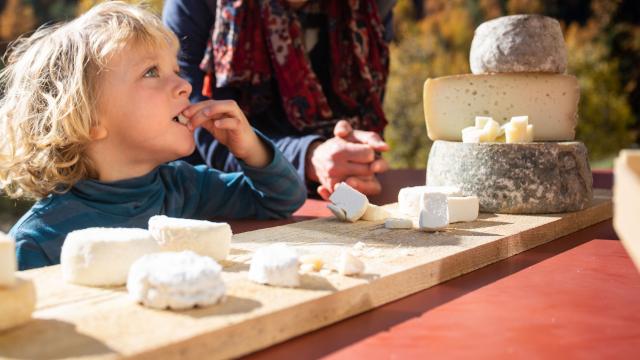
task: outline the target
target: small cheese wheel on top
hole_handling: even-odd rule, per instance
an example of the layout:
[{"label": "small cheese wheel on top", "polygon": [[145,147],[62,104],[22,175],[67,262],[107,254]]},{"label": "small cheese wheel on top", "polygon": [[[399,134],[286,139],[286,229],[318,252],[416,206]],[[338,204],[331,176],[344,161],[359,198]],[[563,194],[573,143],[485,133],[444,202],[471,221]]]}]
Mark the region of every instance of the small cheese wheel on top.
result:
[{"label": "small cheese wheel on top", "polygon": [[2,232],[0,232],[0,288],[13,286],[15,282],[15,273],[17,269],[16,260],[15,245],[14,240]]},{"label": "small cheese wheel on top", "polygon": [[149,230],[160,246],[162,251],[184,251],[189,250],[201,255],[210,257],[218,261],[225,260],[229,253],[232,236],[232,232],[230,226],[226,223],[201,220],[168,217],[163,215],[154,216],[149,219]]},{"label": "small cheese wheel on top", "polygon": [[63,279],[68,282],[88,286],[116,286],[125,285],[131,264],[144,255],[160,251],[158,245],[149,232],[145,229],[129,228],[87,228],[69,233],[66,238],[61,251],[61,264]]},{"label": "small cheese wheel on top", "polygon": [[17,277],[12,286],[6,287],[0,287],[0,332],[9,329],[22,325],[30,320],[36,304],[36,292],[32,280]]}]

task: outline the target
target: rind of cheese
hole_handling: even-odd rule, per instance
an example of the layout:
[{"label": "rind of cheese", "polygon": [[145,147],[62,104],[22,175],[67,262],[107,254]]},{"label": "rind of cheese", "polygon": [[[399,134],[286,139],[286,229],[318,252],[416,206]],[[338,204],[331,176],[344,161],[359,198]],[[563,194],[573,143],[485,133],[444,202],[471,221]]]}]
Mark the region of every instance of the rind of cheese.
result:
[{"label": "rind of cheese", "polygon": [[640,224],[638,221],[638,214],[640,214],[640,150],[622,150],[619,155],[614,164],[614,180],[613,193],[614,209],[613,226],[623,245],[638,269],[640,270]]},{"label": "rind of cheese", "polygon": [[143,256],[132,265],[127,282],[127,290],[131,299],[147,307],[158,309],[169,309],[180,310],[192,308],[196,306],[207,306],[215,304],[222,300],[226,292],[226,288],[221,276],[222,267],[210,257],[199,255],[191,251],[181,252],[162,252]]},{"label": "rind of cheese", "polygon": [[431,140],[462,141],[462,129],[474,125],[474,116],[490,116],[502,124],[507,123],[512,116],[526,113],[535,128],[534,141],[561,141],[574,139],[580,90],[577,80],[574,76],[552,74],[497,74],[475,75],[466,74],[427,79],[424,86],[424,109],[428,135]]},{"label": "rind of cheese", "polygon": [[249,280],[262,284],[285,287],[296,287],[300,285],[300,279],[298,271],[299,265],[299,259],[295,250],[284,244],[273,244],[257,249],[253,255],[248,275]]},{"label": "rind of cheese", "polygon": [[552,18],[539,15],[525,14],[500,17],[483,23],[476,28],[470,51],[470,65],[472,73],[477,74],[487,73],[538,72],[565,73],[567,65],[567,51],[559,22]]},{"label": "rind of cheese", "polygon": [[449,225],[449,216],[447,194],[438,192],[425,192],[421,198],[421,205],[419,219],[419,229],[425,231],[436,231],[444,228]]},{"label": "rind of cheese", "polygon": [[448,197],[447,199],[449,214],[449,223],[466,222],[475,221],[479,214],[479,200],[477,196],[468,196],[466,197]]},{"label": "rind of cheese", "polygon": [[365,212],[362,217],[362,220],[369,221],[381,221],[391,216],[391,214],[385,209],[379,206],[373,204],[369,204]]},{"label": "rind of cheese", "polygon": [[29,321],[36,305],[36,291],[32,280],[17,277],[13,286],[7,287],[0,287],[0,332],[9,329],[19,326]]},{"label": "rind of cheese", "polygon": [[232,231],[228,223],[168,217],[163,215],[154,216],[149,219],[149,230],[160,246],[161,250],[166,251],[184,251],[189,250],[201,255],[210,257],[217,261],[222,261],[229,255],[232,236]]},{"label": "rind of cheese", "polygon": [[329,198],[330,201],[333,202],[336,207],[341,208],[344,212],[346,220],[350,222],[355,222],[363,216],[367,209],[369,202],[365,195],[354,189],[345,182],[342,182],[338,184]]},{"label": "rind of cheese", "polygon": [[15,273],[17,269],[15,248],[15,244],[14,240],[2,232],[0,232],[0,288],[13,286],[15,283]]},{"label": "rind of cheese", "polygon": [[159,247],[147,229],[125,228],[87,228],[69,233],[66,238],[61,251],[61,269],[64,280],[71,283],[89,286],[118,286],[126,283],[130,267],[136,260],[145,255],[160,251]]},{"label": "rind of cheese", "polygon": [[452,185],[459,186],[463,196],[478,195],[481,212],[525,214],[571,212],[581,210],[587,207],[593,198],[592,184],[593,180],[588,160],[587,150],[584,144],[576,142],[541,142],[522,144],[489,143],[465,144],[459,142],[435,141],[431,148],[426,174],[428,185]]}]

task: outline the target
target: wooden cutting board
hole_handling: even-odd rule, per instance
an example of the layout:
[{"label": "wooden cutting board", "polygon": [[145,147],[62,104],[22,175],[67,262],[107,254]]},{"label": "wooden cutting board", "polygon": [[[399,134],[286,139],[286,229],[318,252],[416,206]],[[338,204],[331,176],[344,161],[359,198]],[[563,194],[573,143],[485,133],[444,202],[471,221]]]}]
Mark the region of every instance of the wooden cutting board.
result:
[{"label": "wooden cutting board", "polygon": [[[234,235],[230,258],[223,266],[229,295],[223,304],[189,311],[160,311],[148,309],[130,302],[124,288],[92,288],[66,284],[61,280],[60,267],[56,266],[23,272],[22,276],[35,279],[38,293],[38,305],[32,321],[26,325],[0,334],[0,357],[21,358],[108,358],[127,357],[156,359],[191,358],[195,359],[235,357],[258,350],[382,305],[521,252],[612,217],[611,193],[607,191],[597,191],[592,205],[583,211],[565,214],[529,216],[521,215],[482,214],[476,222],[453,224],[446,232],[428,233],[412,230],[387,230],[378,222],[341,223],[332,218],[312,220]],[[246,278],[252,251],[261,246],[276,242],[284,242],[296,247],[301,253],[316,253],[334,260],[342,249],[350,249],[359,242],[360,257],[366,263],[366,273],[359,277],[351,278],[332,273],[326,277],[315,273],[303,276],[301,288],[292,289],[263,286],[249,282]]]}]

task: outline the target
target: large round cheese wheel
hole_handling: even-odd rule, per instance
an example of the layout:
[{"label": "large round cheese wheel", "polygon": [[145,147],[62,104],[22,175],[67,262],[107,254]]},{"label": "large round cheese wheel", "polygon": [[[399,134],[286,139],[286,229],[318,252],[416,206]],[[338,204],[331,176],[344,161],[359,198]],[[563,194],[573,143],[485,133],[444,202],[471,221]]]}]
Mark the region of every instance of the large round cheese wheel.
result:
[{"label": "large round cheese wheel", "polygon": [[567,53],[560,24],[555,19],[539,15],[514,15],[502,17],[484,23],[477,27],[471,46],[470,57],[471,70],[473,74],[496,73],[531,72],[565,73],[567,65]]},{"label": "large round cheese wheel", "polygon": [[0,331],[16,327],[29,321],[36,305],[36,293],[34,285],[31,280],[16,277],[15,285],[8,287],[0,287]]},{"label": "large round cheese wheel", "polygon": [[570,212],[583,209],[593,200],[592,176],[588,161],[587,150],[583,143],[576,142],[548,142],[517,144],[493,143],[468,143],[441,141],[435,141],[429,155],[427,171],[427,185],[441,185],[458,186],[465,196],[476,195],[479,199],[481,212],[525,214]]}]

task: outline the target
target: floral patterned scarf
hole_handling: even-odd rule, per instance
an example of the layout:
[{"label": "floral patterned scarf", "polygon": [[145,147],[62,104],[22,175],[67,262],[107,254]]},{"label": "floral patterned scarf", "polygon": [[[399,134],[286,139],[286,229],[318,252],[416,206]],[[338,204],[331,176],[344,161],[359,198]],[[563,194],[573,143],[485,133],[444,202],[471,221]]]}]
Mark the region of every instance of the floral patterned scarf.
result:
[{"label": "floral patterned scarf", "polygon": [[[289,122],[300,131],[315,131],[338,120],[329,106],[321,85],[313,71],[303,45],[303,29],[297,16],[284,0],[217,0],[216,18],[201,66],[206,75],[202,94],[211,97],[215,88],[231,87],[239,92],[238,103],[248,116],[267,110],[273,101],[281,101]],[[387,123],[382,108],[382,100],[388,72],[389,55],[387,45],[383,38],[383,27],[379,18],[375,0],[321,0],[320,5],[327,18],[331,53],[327,55],[330,67],[332,89],[343,106],[353,117],[350,122],[357,128],[381,133]],[[272,81],[276,81],[280,99],[273,99]]]}]

